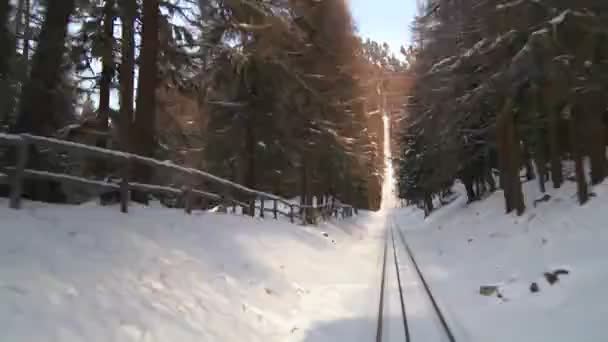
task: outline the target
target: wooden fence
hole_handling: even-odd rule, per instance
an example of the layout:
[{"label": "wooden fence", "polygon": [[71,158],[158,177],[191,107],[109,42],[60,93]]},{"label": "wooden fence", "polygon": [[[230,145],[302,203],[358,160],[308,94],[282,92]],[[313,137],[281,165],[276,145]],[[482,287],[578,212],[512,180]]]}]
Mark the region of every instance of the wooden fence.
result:
[{"label": "wooden fence", "polygon": [[[129,153],[106,149],[57,139],[26,134],[14,135],[0,133],[0,144],[15,149],[15,165],[6,167],[0,175],[0,183],[10,184],[10,208],[20,209],[24,179],[39,179],[71,184],[96,190],[101,193],[116,192],[120,193],[120,209],[127,214],[130,200],[130,192],[134,190],[148,193],[168,195],[182,198],[185,212],[191,214],[194,200],[199,199],[212,200],[227,212],[231,209],[233,213],[237,213],[237,208],[241,208],[241,213],[256,217],[256,211],[262,219],[269,213],[276,219],[281,215],[288,217],[292,223],[298,220],[307,223],[321,217],[325,219],[332,216],[345,218],[357,213],[354,207],[329,201],[317,206],[307,206],[292,203],[288,200],[275,195],[251,189],[200,170],[180,166],[167,161],[162,161]],[[116,183],[39,170],[27,169],[30,147],[35,147],[38,151],[48,150],[58,153],[68,153],[77,157],[97,159],[117,163],[120,167],[120,181]],[[134,165],[143,165],[156,170],[162,169],[185,176],[186,180],[180,190],[174,187],[139,183],[130,181],[130,171]],[[201,180],[218,185],[223,190],[216,193],[196,189],[193,185]],[[240,201],[233,194],[238,193],[249,199],[245,202]]]}]

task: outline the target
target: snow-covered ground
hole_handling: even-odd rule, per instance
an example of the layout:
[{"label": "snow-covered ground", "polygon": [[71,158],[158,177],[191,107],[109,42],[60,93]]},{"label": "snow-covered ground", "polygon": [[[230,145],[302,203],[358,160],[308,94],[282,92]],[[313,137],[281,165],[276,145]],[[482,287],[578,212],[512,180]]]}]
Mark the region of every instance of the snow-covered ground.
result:
[{"label": "snow-covered ground", "polygon": [[26,202],[22,211],[9,210],[6,200],[0,200],[0,341],[335,341],[335,336],[353,336],[364,342],[375,336],[375,316],[377,312],[380,249],[382,244],[383,215],[364,213],[354,221],[341,221],[316,227],[304,227],[270,219],[263,220],[216,213],[196,212],[190,217],[181,211],[154,207],[133,207],[129,215],[120,214],[116,207],[101,207],[94,204],[63,206]]},{"label": "snow-covered ground", "polygon": [[[551,200],[530,206],[524,216],[504,215],[500,192],[483,201],[467,206],[463,195],[425,220],[421,212],[411,208],[384,210],[379,213],[364,213],[352,220],[338,221],[318,227],[304,227],[270,219],[263,220],[218,213],[196,212],[190,217],[179,210],[134,206],[128,215],[120,214],[117,208],[94,205],[64,206],[27,202],[21,212],[8,209],[6,200],[0,200],[0,341],[366,341],[375,340],[382,253],[387,218],[394,221],[403,232],[459,341],[483,342],[492,341],[601,341],[608,333],[608,297],[603,291],[608,281],[608,211],[608,183],[595,188],[596,197],[582,208],[576,204],[574,184],[568,184],[551,194]],[[433,342],[431,331],[438,325],[414,271],[409,266],[401,268],[412,337]],[[402,322],[394,268],[389,254],[385,315],[385,342],[402,341]],[[551,286],[543,274],[560,269],[570,272]],[[499,291],[488,296],[480,295],[480,286],[497,286]],[[535,184],[526,184],[527,199],[536,199]],[[397,246],[398,257],[404,265],[405,251]],[[541,291],[532,294],[529,287],[535,282]]]},{"label": "snow-covered ground", "polygon": [[[498,192],[482,202],[467,206],[465,194],[424,220],[421,212],[411,209],[396,210],[393,215],[409,242],[420,265],[457,335],[456,340],[476,342],[499,341],[553,342],[568,341],[605,341],[608,335],[608,295],[605,291],[608,279],[608,182],[593,189],[597,197],[582,207],[577,204],[575,183],[567,183],[561,190],[551,190],[549,202],[539,202],[534,208],[533,200],[541,197],[533,181],[525,185],[526,198],[530,199],[525,216],[504,215],[502,192]],[[559,280],[551,286],[543,274],[558,270],[570,272],[558,276]],[[497,286],[499,291],[489,296],[480,296],[480,286]],[[535,282],[540,291],[533,293],[530,289]]]}]

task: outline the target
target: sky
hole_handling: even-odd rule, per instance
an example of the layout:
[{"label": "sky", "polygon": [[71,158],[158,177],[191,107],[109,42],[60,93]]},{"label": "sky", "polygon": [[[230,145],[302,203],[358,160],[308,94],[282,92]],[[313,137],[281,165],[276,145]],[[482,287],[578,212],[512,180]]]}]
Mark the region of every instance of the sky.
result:
[{"label": "sky", "polygon": [[398,55],[400,47],[409,45],[410,37],[410,31],[409,27],[412,20],[416,13],[416,0],[349,0],[351,9],[358,30],[360,35],[365,38],[370,38],[376,41],[388,43],[391,48],[392,52]]}]

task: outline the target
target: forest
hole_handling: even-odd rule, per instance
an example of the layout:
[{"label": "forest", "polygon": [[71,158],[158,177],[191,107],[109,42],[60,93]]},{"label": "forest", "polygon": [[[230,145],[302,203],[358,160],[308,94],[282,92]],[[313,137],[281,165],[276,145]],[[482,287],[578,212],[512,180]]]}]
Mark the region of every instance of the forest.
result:
[{"label": "forest", "polygon": [[[608,112],[605,91],[608,85],[608,4],[599,0],[568,1],[496,0],[422,1],[412,27],[412,43],[397,58],[385,43],[360,38],[346,1],[283,0],[261,1],[239,0],[0,0],[0,132],[51,137],[167,161],[208,172],[253,189],[299,199],[301,204],[312,204],[314,198],[331,196],[359,208],[379,209],[384,171],[383,139],[391,139],[399,199],[424,209],[427,215],[449,197],[456,182],[464,184],[469,202],[480,200],[498,189],[503,192],[506,212],[522,213],[526,210],[522,183],[535,181],[541,193],[570,181],[577,183],[577,199],[582,205],[593,197],[593,187],[607,177]],[[27,167],[101,180],[119,178],[119,165],[43,151],[32,152]],[[57,202],[81,203],[99,195],[48,182],[29,181],[24,192],[29,199]],[[133,166],[133,181],[163,185],[181,184],[184,180],[143,166]],[[14,164],[14,155],[2,148],[1,168]],[[393,127],[389,137],[384,137],[383,116],[389,114]],[[134,192],[133,199],[146,203],[149,194]]]},{"label": "forest", "polygon": [[593,195],[593,186],[602,182],[607,176],[606,145],[608,141],[608,119],[606,91],[608,84],[608,2],[601,0],[512,0],[437,0],[426,3],[413,25],[414,39],[411,65],[408,71],[410,82],[407,101],[398,132],[393,134],[399,149],[395,162],[397,166],[399,197],[431,213],[442,199],[450,194],[453,184],[458,181],[465,186],[469,202],[479,200],[498,189],[503,191],[506,212],[522,213],[526,210],[522,182],[536,181],[542,194],[550,187],[559,188],[567,181],[577,182],[577,200],[584,205]]},{"label": "forest", "polygon": [[[156,0],[0,0],[0,132],[17,134],[26,133],[128,152],[206,171],[248,187],[291,198],[299,196],[301,204],[311,204],[313,197],[331,196],[360,208],[379,209],[384,165],[382,114],[399,106],[386,100],[390,89],[402,89],[393,76],[403,75],[407,64],[391,55],[387,45],[358,37],[346,3],[342,1]],[[118,178],[118,165],[41,151],[31,151],[27,168],[57,172],[94,179]],[[30,199],[54,202],[82,203],[98,195],[48,182],[28,181],[24,195]],[[134,181],[171,186],[182,181],[142,166],[132,169]],[[1,168],[15,163],[10,151],[2,150]],[[133,193],[134,200],[148,202],[148,193]]]}]

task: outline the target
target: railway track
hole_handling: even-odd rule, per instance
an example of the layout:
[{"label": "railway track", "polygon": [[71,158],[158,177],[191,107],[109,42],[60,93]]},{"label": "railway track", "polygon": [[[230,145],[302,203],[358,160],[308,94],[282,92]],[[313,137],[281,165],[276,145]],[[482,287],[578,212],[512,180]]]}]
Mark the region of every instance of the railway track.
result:
[{"label": "railway track", "polygon": [[407,242],[403,233],[393,222],[389,220],[384,246],[381,281],[380,282],[380,297],[376,342],[395,342],[399,341],[412,342],[456,342],[455,337],[436,299]]}]

